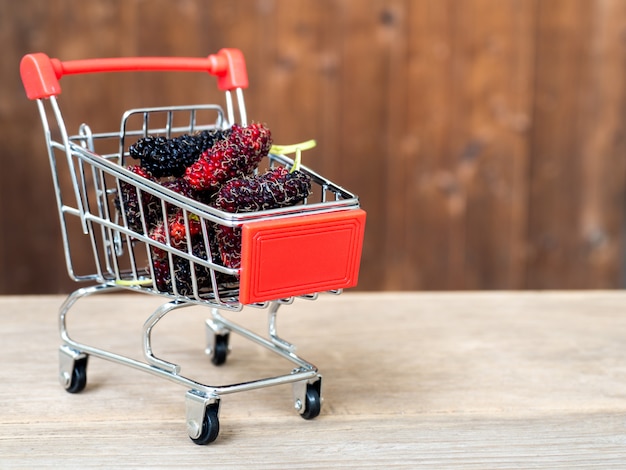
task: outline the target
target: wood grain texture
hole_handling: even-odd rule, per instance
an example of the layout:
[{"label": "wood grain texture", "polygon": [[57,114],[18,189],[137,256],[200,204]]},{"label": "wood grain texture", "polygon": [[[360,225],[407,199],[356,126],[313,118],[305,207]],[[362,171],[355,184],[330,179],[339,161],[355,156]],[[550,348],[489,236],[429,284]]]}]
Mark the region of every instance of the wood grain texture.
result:
[{"label": "wood grain texture", "polygon": [[[623,214],[623,209],[614,210],[616,204],[623,203],[624,167],[623,158],[613,159],[608,155],[624,155],[624,133],[615,130],[624,122],[616,123],[612,106],[624,92],[620,71],[626,63],[626,54],[622,48],[626,7],[622,2],[576,2],[559,1],[541,3],[537,42],[544,45],[537,53],[537,85],[532,146],[533,158],[530,185],[530,205],[544,208],[530,212],[529,224],[531,253],[527,284],[531,286],[531,278],[540,286],[595,287],[606,285],[609,278],[617,276],[622,267],[612,262],[623,255],[622,235],[614,236],[612,227],[622,224],[623,216],[613,217],[618,213]],[[607,195],[615,188],[620,195],[615,198]],[[553,197],[557,193],[568,197]]]},{"label": "wood grain texture", "polygon": [[[5,468],[185,468],[210,464],[222,468],[460,468],[623,468],[626,439],[626,367],[623,336],[626,329],[626,293],[596,291],[592,292],[417,293],[353,294],[322,296],[314,302],[299,300],[279,313],[280,334],[297,345],[299,354],[317,364],[324,377],[324,405],[320,417],[304,422],[292,409],[290,388],[283,386],[224,396],[221,403],[219,440],[208,446],[195,446],[187,437],[184,422],[184,387],[92,357],[89,364],[87,389],[76,395],[67,394],[57,382],[57,309],[64,298],[56,296],[0,297],[4,379],[0,385],[0,467]],[[182,372],[209,383],[233,383],[289,371],[290,365],[236,336],[232,340],[232,352],[225,366],[215,369],[204,354],[203,308],[178,309],[154,329],[154,353],[182,365]],[[87,343],[139,358],[142,321],[160,304],[159,298],[137,295],[107,295],[83,300],[70,312],[70,334]],[[230,316],[241,324],[263,331],[265,312],[253,308]]]},{"label": "wood grain texture", "polygon": [[[394,290],[582,288],[615,288],[625,286],[624,255],[626,200],[626,127],[626,6],[622,0],[461,0],[316,0],[150,1],[138,0],[100,2],[23,0],[0,2],[0,37],[8,46],[0,58],[0,78],[5,93],[0,101],[0,126],[3,138],[3,170],[0,174],[0,294],[69,292],[73,287],[66,275],[51,182],[36,107],[24,97],[17,68],[23,54],[39,50],[63,59],[152,55],[203,56],[228,46],[244,50],[251,84],[246,96],[249,117],[269,124],[278,143],[291,143],[316,138],[319,147],[306,153],[306,164],[358,195],[369,215],[359,290]],[[64,77],[61,104],[71,130],[86,121],[94,130],[115,130],[125,108],[223,101],[212,81],[203,75],[142,73]],[[87,239],[76,241],[76,252],[90,252]]]}]

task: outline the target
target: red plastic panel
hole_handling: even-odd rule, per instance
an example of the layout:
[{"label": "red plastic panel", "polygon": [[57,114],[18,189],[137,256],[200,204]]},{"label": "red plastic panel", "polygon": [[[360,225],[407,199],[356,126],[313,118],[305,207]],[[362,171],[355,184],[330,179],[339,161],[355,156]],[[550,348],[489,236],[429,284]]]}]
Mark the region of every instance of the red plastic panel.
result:
[{"label": "red plastic panel", "polygon": [[352,287],[357,285],[365,224],[366,214],[361,208],[351,210],[248,223],[244,224],[242,231],[242,259],[240,283],[240,302],[246,304],[278,299],[292,296]]}]

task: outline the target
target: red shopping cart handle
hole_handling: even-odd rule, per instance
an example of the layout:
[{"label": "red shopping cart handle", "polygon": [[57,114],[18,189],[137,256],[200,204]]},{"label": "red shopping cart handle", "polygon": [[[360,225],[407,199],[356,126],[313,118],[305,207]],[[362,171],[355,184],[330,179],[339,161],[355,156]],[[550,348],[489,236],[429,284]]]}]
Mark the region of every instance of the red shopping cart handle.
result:
[{"label": "red shopping cart handle", "polygon": [[224,91],[248,87],[248,77],[244,58],[241,50],[230,48],[225,48],[205,58],[171,57],[137,57],[109,58],[63,61],[49,57],[43,53],[34,53],[25,55],[22,59],[20,69],[23,84],[28,98],[32,100],[46,98],[59,95],[61,91],[59,79],[65,75],[89,73],[135,71],[183,71],[206,72],[217,77],[219,89]]}]

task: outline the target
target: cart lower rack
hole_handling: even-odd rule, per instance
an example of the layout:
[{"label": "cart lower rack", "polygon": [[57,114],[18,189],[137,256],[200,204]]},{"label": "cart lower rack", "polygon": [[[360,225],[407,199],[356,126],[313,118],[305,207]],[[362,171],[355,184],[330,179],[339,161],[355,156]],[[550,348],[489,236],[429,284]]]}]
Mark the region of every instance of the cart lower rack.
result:
[{"label": "cart lower rack", "polygon": [[[133,58],[60,61],[39,53],[24,56],[20,69],[27,96],[38,104],[52,172],[68,274],[74,281],[91,283],[69,295],[60,310],[60,381],[68,392],[77,393],[86,387],[88,357],[94,356],[147,372],[185,386],[187,432],[195,444],[207,444],[218,438],[220,398],[226,394],[292,383],[295,410],[306,420],[320,415],[322,402],[321,375],[315,366],[297,355],[295,346],[277,335],[277,313],[281,305],[292,303],[296,297],[314,301],[320,291],[338,293],[357,284],[366,214],[359,206],[358,198],[300,163],[300,147],[296,146],[296,159],[289,158],[284,150],[269,147],[268,132],[255,123],[248,124],[242,89],[249,85],[242,53],[235,49],[224,49],[206,58]],[[68,74],[144,70],[205,72],[217,77],[218,87],[225,92],[226,111],[214,104],[133,109],[123,113],[118,131],[96,132],[83,123],[74,136],[68,133],[57,98],[61,91],[59,79]],[[208,318],[205,323],[209,339],[205,349],[215,366],[226,363],[231,333],[238,334],[292,363],[286,374],[229,385],[208,385],[181,374],[181,366],[155,356],[152,346],[152,329],[171,311],[194,305],[207,306]],[[162,296],[166,301],[146,319],[142,331],[143,357],[141,361],[79,342],[69,335],[67,318],[73,306],[84,297],[119,289]],[[246,306],[268,310],[268,333],[256,333],[225,318],[228,312],[241,310]],[[87,273],[77,273],[77,248],[86,244],[91,246],[93,266]],[[256,139],[245,152],[240,140]],[[166,161],[168,166],[154,167],[156,160]],[[192,172],[209,169],[199,177]],[[71,188],[62,182],[69,178]]]}]

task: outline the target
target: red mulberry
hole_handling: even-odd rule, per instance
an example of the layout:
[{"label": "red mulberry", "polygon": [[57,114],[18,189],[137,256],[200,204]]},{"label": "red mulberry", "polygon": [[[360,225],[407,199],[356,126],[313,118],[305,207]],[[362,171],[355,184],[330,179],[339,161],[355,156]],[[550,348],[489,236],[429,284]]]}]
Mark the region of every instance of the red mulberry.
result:
[{"label": "red mulberry", "polygon": [[202,153],[199,159],[185,170],[185,178],[193,189],[200,191],[216,190],[227,181],[233,178],[245,176],[251,174],[257,167],[262,158],[267,155],[271,147],[271,134],[268,128],[258,123],[253,123],[245,127],[234,123],[227,137],[216,141],[211,148]]}]

